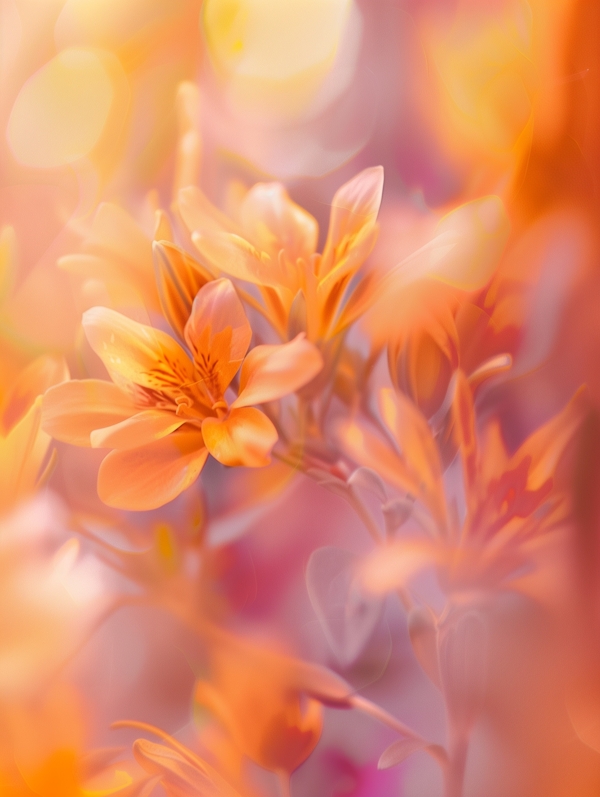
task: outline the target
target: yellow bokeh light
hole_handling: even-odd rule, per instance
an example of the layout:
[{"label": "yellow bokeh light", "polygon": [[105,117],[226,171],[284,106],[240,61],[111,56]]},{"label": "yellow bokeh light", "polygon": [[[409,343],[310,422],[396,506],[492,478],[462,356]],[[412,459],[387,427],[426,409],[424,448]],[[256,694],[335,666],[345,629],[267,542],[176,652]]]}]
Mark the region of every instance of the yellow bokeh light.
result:
[{"label": "yellow bokeh light", "polygon": [[114,95],[111,77],[105,63],[107,57],[114,60],[114,56],[87,49],[70,48],[59,54],[34,74],[23,86],[12,109],[7,129],[7,137],[15,158],[24,165],[41,168],[53,168],[75,161],[89,154],[99,141],[109,116]]},{"label": "yellow bokeh light", "polygon": [[326,76],[335,58],[351,7],[351,0],[286,0],[285,4],[279,0],[207,0],[204,7],[202,24],[212,62],[217,71],[229,81],[235,97],[251,105],[256,103],[263,107],[273,105],[280,111],[292,113],[306,106]]}]

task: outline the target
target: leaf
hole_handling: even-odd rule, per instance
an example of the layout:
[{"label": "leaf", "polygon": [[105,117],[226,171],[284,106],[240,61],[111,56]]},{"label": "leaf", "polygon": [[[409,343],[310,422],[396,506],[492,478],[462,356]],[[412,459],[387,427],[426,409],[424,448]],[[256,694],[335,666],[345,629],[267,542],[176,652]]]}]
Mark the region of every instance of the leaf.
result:
[{"label": "leaf", "polygon": [[393,743],[383,752],[378,761],[378,769],[381,770],[396,766],[401,763],[414,753],[427,748],[428,746],[427,742],[423,740],[407,738],[408,739],[401,739]]},{"label": "leaf", "polygon": [[383,513],[387,537],[391,536],[396,531],[410,518],[413,513],[415,503],[414,498],[408,496],[404,498],[393,499],[382,506]]},{"label": "leaf", "polygon": [[362,488],[372,493],[383,503],[386,501],[386,491],[384,483],[378,473],[373,469],[366,467],[360,467],[352,473],[347,482],[355,488]]},{"label": "leaf", "polygon": [[353,694],[353,689],[344,679],[324,666],[298,660],[287,659],[286,664],[290,674],[290,681],[298,691],[303,692],[324,704],[338,708],[351,708],[350,698]]},{"label": "leaf", "polygon": [[342,665],[349,666],[358,658],[363,650],[380,618],[383,605],[382,599],[365,595],[360,588],[356,578],[356,567],[358,558],[350,552],[334,547],[324,547],[313,552],[307,565],[306,576],[307,589],[311,603],[331,648]]}]

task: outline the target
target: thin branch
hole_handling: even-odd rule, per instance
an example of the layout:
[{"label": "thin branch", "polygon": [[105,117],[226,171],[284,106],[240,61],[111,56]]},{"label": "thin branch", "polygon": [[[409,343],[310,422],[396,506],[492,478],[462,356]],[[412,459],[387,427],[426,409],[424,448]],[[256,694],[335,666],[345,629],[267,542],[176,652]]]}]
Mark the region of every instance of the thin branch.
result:
[{"label": "thin branch", "polygon": [[278,777],[279,787],[281,797],[291,797],[291,778],[289,773],[285,771],[281,770],[277,773]]}]

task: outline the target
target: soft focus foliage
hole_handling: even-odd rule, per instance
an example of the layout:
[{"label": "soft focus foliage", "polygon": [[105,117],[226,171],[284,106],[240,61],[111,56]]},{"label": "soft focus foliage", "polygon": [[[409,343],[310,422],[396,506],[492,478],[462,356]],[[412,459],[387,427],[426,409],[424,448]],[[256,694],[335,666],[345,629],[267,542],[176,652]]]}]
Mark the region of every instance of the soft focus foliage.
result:
[{"label": "soft focus foliage", "polygon": [[600,791],[600,287],[599,262],[600,4],[573,0],[5,0],[0,5],[0,577],[0,796],[21,797],[595,797]]}]

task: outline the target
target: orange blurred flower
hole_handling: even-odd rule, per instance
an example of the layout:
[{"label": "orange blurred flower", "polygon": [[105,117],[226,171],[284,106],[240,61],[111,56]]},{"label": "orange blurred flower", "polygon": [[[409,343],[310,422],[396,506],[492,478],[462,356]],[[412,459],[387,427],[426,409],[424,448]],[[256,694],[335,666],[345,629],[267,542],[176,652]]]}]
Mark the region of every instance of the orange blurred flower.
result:
[{"label": "orange blurred flower", "polygon": [[0,408],[0,515],[14,507],[22,500],[33,494],[37,487],[52,470],[54,459],[47,460],[52,438],[41,429],[42,395],[48,388],[69,378],[69,373],[65,362],[61,359],[46,356],[42,356],[29,364],[12,383]]},{"label": "orange blurred flower", "polygon": [[208,708],[226,730],[242,753],[268,770],[291,774],[310,754],[320,738],[322,723],[322,714],[319,702],[307,697],[303,706],[299,689],[292,676],[292,672],[286,659],[265,649],[236,641],[235,645],[215,645],[211,651],[212,679],[198,682],[195,694],[196,701]]},{"label": "orange blurred flower", "polygon": [[[442,587],[450,593],[502,589],[509,585],[525,587],[527,579],[522,569],[531,570],[566,517],[568,497],[560,485],[554,485],[553,478],[563,453],[583,417],[586,400],[579,393],[560,414],[530,436],[511,457],[507,455],[497,422],[488,423],[480,443],[476,429],[471,388],[464,373],[457,371],[451,415],[451,433],[459,450],[463,468],[464,516],[459,516],[455,497],[447,495],[440,455],[433,433],[422,414],[407,398],[388,389],[380,390],[379,404],[384,430],[389,437],[385,440],[363,422],[353,421],[341,425],[340,435],[348,454],[362,465],[377,470],[385,480],[409,498],[399,508],[398,516],[402,526],[411,516],[424,534],[392,532],[393,536],[369,557],[365,566],[364,578],[369,590],[385,592],[389,589],[406,587],[415,574],[429,567],[436,568]],[[394,500],[385,507],[389,517],[394,517]]]}]

